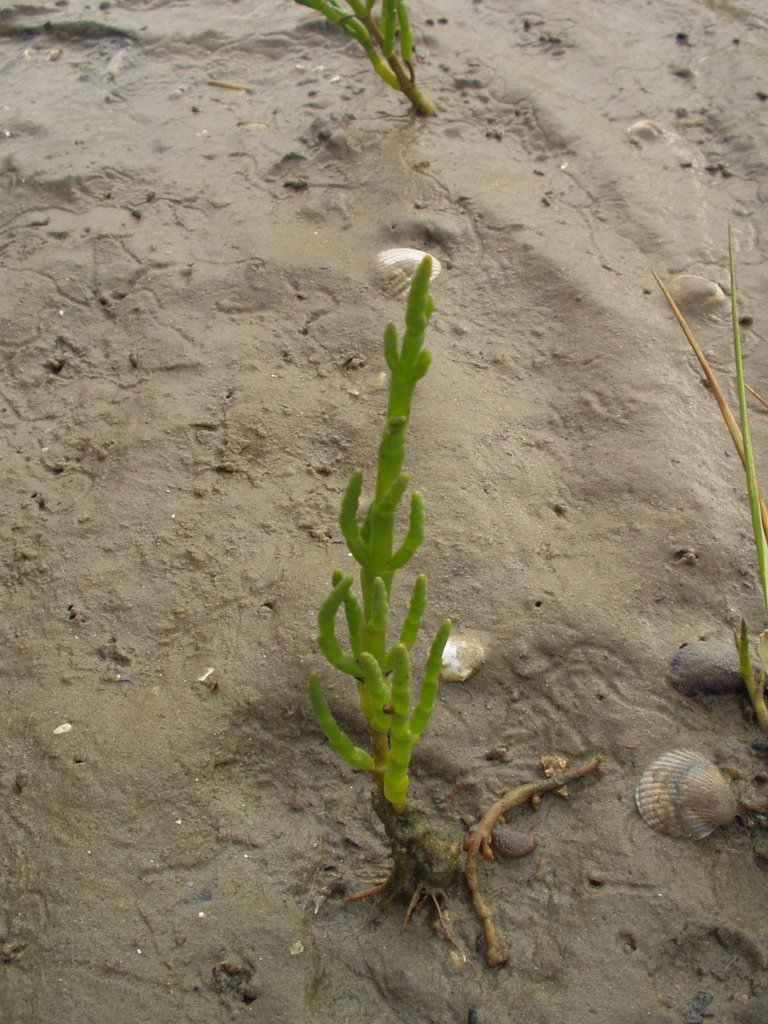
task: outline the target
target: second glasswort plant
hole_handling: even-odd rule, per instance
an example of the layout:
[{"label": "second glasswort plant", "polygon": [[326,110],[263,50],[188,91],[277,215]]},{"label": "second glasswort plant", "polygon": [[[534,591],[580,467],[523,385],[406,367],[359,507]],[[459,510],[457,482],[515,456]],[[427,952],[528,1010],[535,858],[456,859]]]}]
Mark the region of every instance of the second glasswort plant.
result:
[{"label": "second glasswort plant", "polygon": [[422,94],[416,83],[413,54],[413,38],[406,0],[381,0],[378,16],[375,11],[377,0],[312,0],[295,0],[299,4],[313,9],[324,15],[328,22],[339,27],[350,37],[356,40],[364,50],[376,74],[390,87],[404,94],[418,115],[432,115],[435,107]]}]

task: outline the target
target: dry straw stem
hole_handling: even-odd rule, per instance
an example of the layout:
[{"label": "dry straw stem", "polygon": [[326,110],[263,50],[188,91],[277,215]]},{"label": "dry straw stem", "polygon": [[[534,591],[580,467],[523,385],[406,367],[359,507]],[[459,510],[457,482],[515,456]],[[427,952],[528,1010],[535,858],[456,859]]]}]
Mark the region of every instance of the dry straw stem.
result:
[{"label": "dry straw stem", "polygon": [[[744,467],[765,615],[768,620],[768,510],[757,479],[749,423],[746,393],[748,389],[744,377],[738,310],[735,265],[730,227],[728,237],[732,329],[741,429],[738,425],[713,371],[684,317],[666,288],[657,275],[653,275],[680,325],[703,370]],[[740,630],[734,636],[739,657],[739,668],[761,731],[768,731],[768,705],[765,698],[764,684],[768,667],[768,630],[761,633],[757,640],[757,651],[764,670],[756,677],[752,668],[749,632],[743,619]]]},{"label": "dry straw stem", "polygon": [[[741,431],[725,396],[711,367],[685,318],[666,287],[656,273],[652,272],[653,276],[669,305],[699,362],[726,424],[743,465],[746,471],[745,449]],[[768,534],[768,507],[758,486],[758,498],[763,529]]]},{"label": "dry straw stem", "polygon": [[759,393],[752,387],[748,384],[745,384],[746,388],[764,408],[768,409],[768,401]]}]

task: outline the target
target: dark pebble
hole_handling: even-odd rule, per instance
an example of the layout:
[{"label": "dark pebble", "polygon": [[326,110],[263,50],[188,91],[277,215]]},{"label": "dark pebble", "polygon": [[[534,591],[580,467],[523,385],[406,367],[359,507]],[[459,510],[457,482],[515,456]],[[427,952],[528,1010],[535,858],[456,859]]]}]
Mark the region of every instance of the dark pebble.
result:
[{"label": "dark pebble", "polygon": [[[670,663],[668,678],[672,686],[680,692],[689,697],[746,692],[739,670],[738,656],[735,645],[713,640],[692,642],[683,646],[673,654]],[[753,670],[757,675],[760,671],[760,666],[753,663]]]},{"label": "dark pebble", "polygon": [[765,992],[756,998],[750,1001],[739,1018],[740,1024],[764,1024],[768,1019],[768,992]]},{"label": "dark pebble", "polygon": [[533,852],[537,845],[536,837],[532,835],[519,830],[502,826],[498,826],[492,830],[491,845],[493,851],[496,855],[505,859],[517,859],[527,856]]}]

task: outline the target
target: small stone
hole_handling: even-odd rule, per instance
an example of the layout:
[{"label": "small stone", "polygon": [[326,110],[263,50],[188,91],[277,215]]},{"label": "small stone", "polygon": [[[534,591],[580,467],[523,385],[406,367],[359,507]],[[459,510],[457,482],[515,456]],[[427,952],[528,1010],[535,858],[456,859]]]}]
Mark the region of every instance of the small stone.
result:
[{"label": "small stone", "polygon": [[14,963],[18,961],[25,947],[23,943],[7,942],[0,947],[0,960],[6,964]]},{"label": "small stone", "polygon": [[491,832],[491,848],[496,856],[506,859],[518,859],[530,855],[537,846],[536,837],[531,834],[515,829],[504,826],[498,826]]},{"label": "small stone", "polygon": [[498,762],[502,763],[511,761],[512,757],[509,747],[502,745],[497,745],[485,753],[485,760],[492,762]]},{"label": "small stone", "polygon": [[[735,645],[715,640],[686,643],[672,655],[668,672],[668,680],[675,689],[689,697],[745,692],[745,686],[739,671],[739,660]],[[761,670],[759,665],[753,663],[753,670],[757,676]]]}]

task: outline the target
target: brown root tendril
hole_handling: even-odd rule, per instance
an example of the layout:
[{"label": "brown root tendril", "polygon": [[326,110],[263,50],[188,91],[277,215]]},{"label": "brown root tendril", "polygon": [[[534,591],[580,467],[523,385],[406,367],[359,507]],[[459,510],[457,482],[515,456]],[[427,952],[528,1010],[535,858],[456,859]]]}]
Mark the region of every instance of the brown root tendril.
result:
[{"label": "brown root tendril", "polygon": [[488,809],[479,823],[470,829],[465,844],[466,853],[465,876],[476,914],[482,926],[485,940],[485,953],[487,965],[494,967],[501,966],[507,962],[508,956],[503,947],[494,923],[491,910],[480,890],[478,854],[492,861],[492,833],[497,824],[511,811],[544,794],[552,792],[565,785],[580,779],[595,771],[604,758],[598,754],[580,766],[543,780],[524,784],[508,792]]}]

